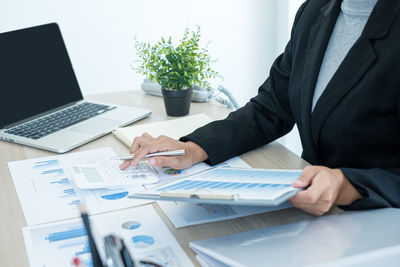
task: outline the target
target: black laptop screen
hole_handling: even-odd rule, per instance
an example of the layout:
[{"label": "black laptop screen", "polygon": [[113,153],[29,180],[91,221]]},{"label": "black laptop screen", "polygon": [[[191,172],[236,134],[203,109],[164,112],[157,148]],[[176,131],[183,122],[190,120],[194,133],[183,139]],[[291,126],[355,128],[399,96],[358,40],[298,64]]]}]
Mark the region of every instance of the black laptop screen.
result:
[{"label": "black laptop screen", "polygon": [[0,125],[2,129],[5,126],[44,112],[82,99],[82,95],[69,58],[67,51],[57,24],[53,23],[45,25],[0,34]]}]

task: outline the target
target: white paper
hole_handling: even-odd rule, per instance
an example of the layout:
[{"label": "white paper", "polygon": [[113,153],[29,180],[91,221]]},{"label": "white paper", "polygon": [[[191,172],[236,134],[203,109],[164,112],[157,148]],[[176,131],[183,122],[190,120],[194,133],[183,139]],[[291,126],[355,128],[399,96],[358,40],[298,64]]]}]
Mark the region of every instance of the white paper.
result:
[{"label": "white paper", "polygon": [[196,204],[188,202],[160,201],[157,201],[158,204],[174,226],[177,228],[206,223],[219,221],[236,218],[282,209],[291,207],[290,203],[286,202],[281,205],[276,207],[256,206],[241,206],[201,203]]},{"label": "white paper", "polygon": [[159,263],[164,266],[180,266],[184,267],[193,265],[188,257],[165,225],[152,206],[146,205],[128,210],[105,214],[96,215],[94,222],[97,231],[103,234],[114,233],[123,238],[126,244],[129,244],[128,248],[135,258],[151,260]]},{"label": "white paper", "polygon": [[[164,266],[193,266],[190,260],[151,205],[146,206],[134,208],[126,210],[104,214],[91,216],[91,224],[97,234],[106,235],[110,233],[116,234],[123,239],[128,248],[136,260],[141,259],[151,260],[160,263]],[[75,219],[54,223],[27,227],[23,228],[24,239],[29,261],[31,266],[36,267],[50,266],[67,267],[73,266],[72,261],[75,256],[78,256],[85,266],[91,266],[91,257],[87,239],[80,219]],[[97,248],[102,248],[98,243]]]},{"label": "white paper", "polygon": [[171,168],[161,168],[159,167],[155,168],[158,172],[157,174],[160,180],[158,183],[144,185],[145,189],[150,189],[164,184],[169,183],[182,178],[186,176],[190,175],[209,169],[213,167],[223,166],[227,166],[241,168],[250,168],[250,166],[245,162],[238,157],[233,158],[219,164],[211,166],[203,162],[194,165],[186,169],[180,170],[175,169]]},{"label": "white paper", "polygon": [[129,193],[143,190],[144,186],[139,186],[116,189],[79,190],[73,185],[69,169],[72,165],[81,164],[96,164],[102,166],[115,166],[117,170],[119,162],[109,159],[117,154],[110,147],[98,149],[40,158],[11,162],[7,163],[20,201],[27,225],[32,225],[78,217],[79,213],[77,207],[81,200],[85,200],[90,214],[94,214],[140,205],[151,202],[152,201],[135,200],[127,198]]},{"label": "white paper", "polygon": [[[176,228],[205,223],[219,221],[241,217],[250,215],[257,214],[290,207],[290,203],[285,203],[277,207],[251,206],[237,206],[213,204],[198,204],[186,202],[160,201],[156,201],[169,219]],[[218,165],[219,166],[225,166],[239,168],[250,168],[249,165],[238,157],[235,157]],[[186,172],[190,172],[189,168]]]}]

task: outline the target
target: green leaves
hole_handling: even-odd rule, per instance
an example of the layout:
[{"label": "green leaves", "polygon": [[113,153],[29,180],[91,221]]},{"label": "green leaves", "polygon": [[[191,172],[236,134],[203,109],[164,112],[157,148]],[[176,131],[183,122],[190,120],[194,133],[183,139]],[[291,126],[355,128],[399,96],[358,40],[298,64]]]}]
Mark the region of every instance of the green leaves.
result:
[{"label": "green leaves", "polygon": [[156,81],[164,88],[179,89],[184,89],[192,87],[195,84],[206,88],[210,87],[207,79],[218,77],[218,73],[210,68],[210,63],[214,62],[208,54],[208,50],[205,48],[199,49],[200,33],[200,28],[198,25],[195,31],[190,32],[186,27],[183,37],[178,45],[174,47],[170,36],[166,42],[162,36],[160,41],[153,45],[149,43],[139,42],[135,37],[135,42],[136,54],[139,59],[135,61],[138,65],[134,68],[138,73],[143,74]]}]

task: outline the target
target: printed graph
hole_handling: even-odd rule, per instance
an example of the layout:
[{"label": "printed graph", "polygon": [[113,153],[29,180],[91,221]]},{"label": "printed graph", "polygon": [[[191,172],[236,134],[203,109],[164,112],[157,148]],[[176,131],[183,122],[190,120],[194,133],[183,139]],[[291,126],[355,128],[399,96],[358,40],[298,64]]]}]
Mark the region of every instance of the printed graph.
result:
[{"label": "printed graph", "polygon": [[37,176],[32,179],[40,195],[43,191],[43,195],[44,194],[52,193],[54,197],[58,198],[60,202],[63,202],[66,206],[70,207],[75,210],[76,206],[80,204],[80,199],[75,189],[63,168],[58,160],[48,160],[46,161],[38,161],[33,164],[33,169],[38,171]]},{"label": "printed graph", "polygon": [[136,221],[126,221],[128,222],[124,222],[121,226],[123,229],[128,230],[133,230],[138,229],[141,225],[142,224]]},{"label": "printed graph", "polygon": [[155,239],[151,236],[147,235],[137,235],[139,236],[134,236],[132,239],[133,244],[135,248],[146,248],[154,244],[155,243]]},{"label": "printed graph", "polygon": [[107,190],[100,193],[100,197],[103,199],[108,200],[119,200],[124,198],[128,196],[129,192],[124,190],[123,191],[119,190]]},{"label": "printed graph", "polygon": [[42,261],[40,266],[74,266],[73,261],[74,257],[79,256],[80,260],[84,263],[84,266],[93,266],[91,258],[90,247],[87,237],[86,230],[80,221],[73,222],[66,222],[55,225],[33,228],[30,230],[30,234],[33,240],[35,240],[35,254],[44,260]]}]

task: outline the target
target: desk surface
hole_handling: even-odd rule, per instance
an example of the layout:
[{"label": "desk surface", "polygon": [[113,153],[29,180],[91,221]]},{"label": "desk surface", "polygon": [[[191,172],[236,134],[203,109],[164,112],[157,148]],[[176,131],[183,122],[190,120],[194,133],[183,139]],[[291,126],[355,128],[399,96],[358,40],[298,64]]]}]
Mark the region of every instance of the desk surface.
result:
[{"label": "desk surface", "polygon": [[[1,266],[29,266],[25,250],[21,228],[26,225],[23,213],[6,162],[31,158],[48,156],[55,153],[6,142],[0,141],[0,235],[1,239],[0,246],[0,260]],[[309,218],[310,216],[294,208],[256,215],[230,220],[187,227],[176,230],[155,202],[153,205],[158,213],[185,251],[196,265],[195,255],[188,245],[190,241],[232,234],[264,227],[286,223]],[[241,158],[253,167],[263,168],[290,169],[302,169],[308,164],[278,143],[275,142],[241,156]],[[147,95],[140,91],[132,91],[91,96],[86,99],[125,105],[150,108],[153,112],[151,117],[141,120],[138,124],[174,119],[167,116],[161,98]],[[221,119],[227,116],[230,110],[213,101],[209,103],[192,103],[190,114],[204,113],[214,119]],[[105,136],[76,149],[72,152],[110,146],[118,153],[126,154],[129,149],[111,134]]]}]

